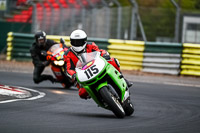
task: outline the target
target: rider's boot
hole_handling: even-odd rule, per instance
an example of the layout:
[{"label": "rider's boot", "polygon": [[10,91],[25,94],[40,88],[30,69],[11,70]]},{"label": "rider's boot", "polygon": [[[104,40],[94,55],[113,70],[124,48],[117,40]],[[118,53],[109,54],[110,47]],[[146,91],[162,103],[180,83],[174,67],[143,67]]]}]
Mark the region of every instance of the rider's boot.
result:
[{"label": "rider's boot", "polygon": [[52,77],[50,77],[49,80],[53,83],[59,83],[59,80]]},{"label": "rider's boot", "polygon": [[80,88],[79,90],[79,94],[80,98],[85,99],[91,98],[90,97],[86,90],[84,89],[86,88]]},{"label": "rider's boot", "polygon": [[130,88],[133,84],[133,83],[128,81],[128,80],[124,78],[127,84],[128,88]]}]

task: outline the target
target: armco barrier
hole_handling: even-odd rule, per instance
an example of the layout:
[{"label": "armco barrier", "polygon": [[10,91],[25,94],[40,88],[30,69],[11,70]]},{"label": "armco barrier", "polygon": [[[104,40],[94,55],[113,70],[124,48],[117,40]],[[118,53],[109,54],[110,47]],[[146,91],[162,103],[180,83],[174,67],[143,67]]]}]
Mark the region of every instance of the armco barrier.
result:
[{"label": "armco barrier", "polygon": [[109,48],[107,48],[109,44],[108,39],[96,38],[88,38],[88,42],[95,42],[95,44],[97,44],[100,49],[102,49],[106,50]]},{"label": "armco barrier", "polygon": [[108,47],[108,52],[110,53],[111,57],[114,57],[118,59],[121,65],[121,69],[132,70],[142,70],[143,55],[144,47],[144,42],[142,41],[134,41],[126,40],[110,39],[109,41],[110,45]]},{"label": "armco barrier", "polygon": [[183,46],[182,58],[181,65],[181,73],[179,74],[183,75],[187,75],[200,76],[200,44],[196,44],[184,43]]},{"label": "armco barrier", "polygon": [[31,56],[29,50],[31,45],[34,40],[34,35],[30,34],[26,34],[9,32],[8,34],[7,43],[7,60],[14,60],[12,59],[19,60],[30,60]]},{"label": "armco barrier", "polygon": [[[97,44],[100,49],[104,49],[107,50],[107,48],[108,44],[109,46],[108,39],[94,38],[88,38],[87,41],[90,42],[95,42],[95,44]],[[65,44],[68,46],[71,46],[70,41],[70,37],[68,36],[59,36],[51,35],[47,35],[47,38],[50,39],[51,39],[57,42],[60,42],[60,38],[63,38],[65,40]]]},{"label": "armco barrier", "polygon": [[[120,61],[121,69],[128,70],[140,70],[146,72],[160,73],[177,75],[182,74],[180,75],[185,75],[200,76],[200,44],[190,44],[186,43],[182,45],[183,44],[177,43],[168,43],[154,42],[132,41],[128,40],[108,39],[88,38],[88,41],[94,41],[99,47],[99,48],[108,50],[111,56],[116,58]],[[31,45],[34,41],[34,34],[29,34],[15,33],[9,32],[7,40],[7,60],[31,60],[31,56],[29,50]],[[66,46],[70,46],[69,40],[69,36],[60,36],[48,35],[47,38],[59,42],[62,37],[66,42]]]},{"label": "armco barrier", "polygon": [[143,71],[147,72],[160,73],[176,75],[178,75],[180,71],[181,54],[182,50],[182,45],[179,43],[170,43],[152,42],[146,42],[145,45],[144,55],[143,64]]},{"label": "armco barrier", "polygon": [[[17,33],[10,32],[8,33],[7,44],[7,60],[31,60],[31,58],[30,51],[29,51],[32,44],[35,40],[34,41],[34,36],[33,34],[29,34]],[[107,39],[93,38],[88,38],[88,41],[94,41],[99,47],[99,48],[103,49],[107,49],[107,45],[109,44]],[[70,46],[70,40],[69,36],[63,36],[47,35],[47,39],[51,39],[59,43],[60,42],[60,38],[63,38],[65,40],[65,44],[68,46]]]}]

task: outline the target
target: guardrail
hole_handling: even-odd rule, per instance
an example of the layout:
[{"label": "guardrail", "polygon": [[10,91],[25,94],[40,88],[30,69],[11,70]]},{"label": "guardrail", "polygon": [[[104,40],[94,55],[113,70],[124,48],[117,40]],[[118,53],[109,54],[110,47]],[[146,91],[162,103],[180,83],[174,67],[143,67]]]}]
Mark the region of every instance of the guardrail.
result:
[{"label": "guardrail", "polygon": [[187,75],[200,76],[200,44],[196,44],[184,43],[183,46],[182,58],[181,65],[181,75]]},{"label": "guardrail", "polygon": [[169,43],[153,42],[133,41],[124,40],[110,39],[109,41],[110,45],[108,45],[108,51],[111,55],[112,56],[118,59],[119,59],[121,65],[121,69],[132,70],[141,70],[147,72],[160,73],[178,75],[180,71],[181,54],[182,50],[182,45],[179,43]]},{"label": "guardrail", "polygon": [[146,42],[145,45],[144,57],[143,62],[143,71],[147,72],[160,73],[176,75],[178,75],[180,71],[181,54],[182,50],[182,44],[180,43],[172,43],[154,42]]},{"label": "guardrail", "polygon": [[108,52],[110,53],[111,57],[114,57],[118,59],[121,65],[120,64],[121,69],[132,70],[142,70],[143,53],[144,49],[144,42],[142,41],[135,41],[123,40],[111,39],[107,41],[111,44],[109,45],[108,46]]},{"label": "guardrail", "polygon": [[[88,38],[88,41],[94,41],[101,49],[105,49],[109,52],[111,56],[116,58],[120,61],[121,69],[128,70],[138,70],[146,72],[159,73],[177,75],[185,75],[200,76],[200,44],[191,44],[171,43],[149,42],[137,41],[110,39]],[[7,60],[31,60],[31,56],[29,50],[31,46],[34,41],[34,34],[29,34],[15,33],[9,32],[7,40]],[[69,37],[67,36],[60,36],[48,35],[47,38],[59,42],[62,37],[65,41],[67,46],[70,46]]]},{"label": "guardrail", "polygon": [[8,33],[7,44],[7,60],[30,60],[31,56],[29,50],[31,45],[34,40],[34,35],[30,34],[16,33],[10,32]]},{"label": "guardrail", "polygon": [[[35,40],[34,39],[34,34],[30,34],[16,33],[10,32],[8,33],[7,44],[7,60],[17,60],[22,61],[31,60],[31,58],[30,51],[29,51],[32,44]],[[88,41],[95,41],[95,42],[99,47],[99,48],[103,49],[107,49],[107,45],[109,44],[107,39],[93,38],[88,38]],[[72,46],[70,44],[70,40],[69,36],[63,36],[47,35],[47,39],[51,39],[59,43],[60,42],[60,38],[63,38],[65,40],[65,44],[68,46]]]}]

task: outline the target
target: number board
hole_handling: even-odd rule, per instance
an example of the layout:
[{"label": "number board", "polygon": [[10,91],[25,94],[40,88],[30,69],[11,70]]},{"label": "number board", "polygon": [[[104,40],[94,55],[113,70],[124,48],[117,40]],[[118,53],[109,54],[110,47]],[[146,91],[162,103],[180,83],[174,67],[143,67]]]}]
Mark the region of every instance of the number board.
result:
[{"label": "number board", "polygon": [[101,58],[99,58],[95,60],[94,64],[87,68],[88,69],[82,70],[78,70],[77,73],[78,78],[80,82],[84,82],[92,79],[100,73],[103,69],[105,65],[104,59],[103,61]]}]

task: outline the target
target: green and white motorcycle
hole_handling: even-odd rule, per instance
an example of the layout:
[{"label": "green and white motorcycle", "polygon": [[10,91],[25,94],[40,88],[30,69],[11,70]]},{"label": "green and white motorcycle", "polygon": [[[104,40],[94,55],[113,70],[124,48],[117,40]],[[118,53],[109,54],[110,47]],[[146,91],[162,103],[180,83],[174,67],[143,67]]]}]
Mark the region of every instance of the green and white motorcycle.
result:
[{"label": "green and white motorcycle", "polygon": [[130,116],[134,112],[134,108],[132,103],[130,100],[130,96],[129,89],[121,73],[110,64],[102,57],[101,57],[99,52],[95,51],[96,52],[86,53],[82,53],[81,57],[77,63],[75,71],[76,71],[76,78],[78,83],[84,87],[93,100],[101,107],[111,110],[118,118],[123,118],[126,114],[126,116]]}]

